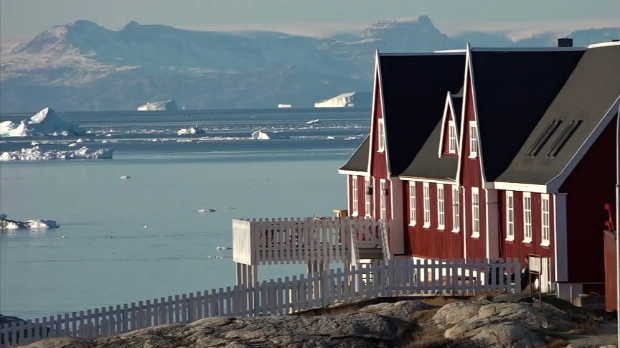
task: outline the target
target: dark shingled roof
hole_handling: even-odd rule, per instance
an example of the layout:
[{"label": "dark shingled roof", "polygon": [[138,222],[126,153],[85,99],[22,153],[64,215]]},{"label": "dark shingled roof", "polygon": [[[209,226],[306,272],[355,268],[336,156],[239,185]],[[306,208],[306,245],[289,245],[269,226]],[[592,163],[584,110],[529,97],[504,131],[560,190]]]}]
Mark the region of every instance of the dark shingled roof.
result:
[{"label": "dark shingled roof", "polygon": [[567,49],[532,50],[528,51],[473,49],[471,54],[480,139],[480,149],[482,156],[485,177],[488,182],[495,181],[508,167],[565,83],[583,55],[585,50]]},{"label": "dark shingled roof", "polygon": [[340,170],[352,171],[359,172],[367,172],[368,168],[368,160],[370,140],[370,136],[368,135],[361,144],[348,161]]},{"label": "dark shingled roof", "polygon": [[[501,182],[536,184],[546,184],[560,174],[610,108],[620,95],[620,45],[590,48],[585,53],[571,76],[514,158],[508,168],[495,180]],[[582,121],[554,157],[548,157],[550,151],[568,125],[574,120]],[[562,121],[537,152],[530,152],[553,120]]]},{"label": "dark shingled roof", "polygon": [[[458,156],[445,156],[439,157],[438,154],[442,129],[442,120],[439,120],[435,128],[422,147],[412,162],[408,167],[401,175],[403,176],[421,178],[444,179],[455,180],[458,163]],[[455,109],[454,114],[457,127],[457,135],[458,133],[458,125],[461,118],[462,100],[462,96],[458,95],[452,95],[453,105]]]},{"label": "dark shingled roof", "polygon": [[396,176],[401,174],[411,163],[441,119],[448,91],[455,93],[462,87],[465,63],[465,55],[461,53],[433,53],[435,54],[401,55],[380,55],[380,64],[384,105],[387,146],[391,174]]}]

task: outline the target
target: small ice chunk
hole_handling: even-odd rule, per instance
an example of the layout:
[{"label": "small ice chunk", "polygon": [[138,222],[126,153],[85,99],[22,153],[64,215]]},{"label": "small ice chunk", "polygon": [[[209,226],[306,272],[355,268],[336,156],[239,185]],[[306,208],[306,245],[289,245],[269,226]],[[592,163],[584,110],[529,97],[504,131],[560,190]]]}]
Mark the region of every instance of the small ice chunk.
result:
[{"label": "small ice chunk", "polygon": [[320,119],[313,119],[315,120],[311,120],[307,122],[305,123],[307,124],[313,124],[320,123]]},{"label": "small ice chunk", "polygon": [[132,177],[125,175],[124,175],[119,178],[125,180],[127,179],[129,179]]},{"label": "small ice chunk", "polygon": [[198,210],[198,212],[202,213],[211,212],[209,213],[214,212],[217,210],[209,208],[208,209],[202,208]]},{"label": "small ice chunk", "polygon": [[199,129],[197,125],[184,129],[180,129],[177,133],[177,135],[200,134],[204,134],[205,132],[205,130],[200,128]]}]

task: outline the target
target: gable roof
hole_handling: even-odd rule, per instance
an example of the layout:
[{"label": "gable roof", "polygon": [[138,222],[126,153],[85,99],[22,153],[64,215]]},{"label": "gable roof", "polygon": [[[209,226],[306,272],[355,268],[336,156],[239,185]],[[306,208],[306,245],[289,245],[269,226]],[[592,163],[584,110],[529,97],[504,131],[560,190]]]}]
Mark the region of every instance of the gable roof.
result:
[{"label": "gable roof", "polygon": [[388,167],[392,176],[398,176],[409,166],[432,132],[442,117],[442,112],[445,105],[446,91],[457,93],[463,84],[465,56],[462,52],[456,53],[438,53],[403,55],[395,55],[391,54],[379,55],[380,84],[382,95],[386,134],[388,163]]},{"label": "gable roof", "polygon": [[[458,156],[444,156],[438,153],[438,145],[440,150],[443,143],[443,131],[447,120],[442,117],[426,141],[409,166],[403,172],[401,176],[405,177],[438,179],[439,180],[455,180],[457,171],[458,161]],[[460,136],[459,127],[460,123],[462,100],[462,95],[454,95],[448,94],[446,102],[448,108],[451,100],[454,109],[449,111],[454,118],[455,122],[457,137],[457,143]]]},{"label": "gable roof", "polygon": [[[547,184],[562,172],[589,137],[620,96],[620,44],[589,48],[585,53],[569,79],[529,136],[508,167],[497,179],[498,182],[523,183],[530,184]],[[563,145],[559,144],[559,151],[555,154],[550,152],[565,129],[572,121],[581,121]],[[536,143],[553,121],[561,121],[552,134],[534,150]]]},{"label": "gable roof", "polygon": [[473,48],[470,53],[474,96],[478,124],[479,142],[483,174],[487,182],[495,181],[508,167],[577,65],[586,49],[499,50],[479,49]]},{"label": "gable roof", "polygon": [[346,163],[346,164],[339,169],[343,171],[360,172],[367,172],[368,168],[368,155],[370,147],[370,135],[368,135]]}]

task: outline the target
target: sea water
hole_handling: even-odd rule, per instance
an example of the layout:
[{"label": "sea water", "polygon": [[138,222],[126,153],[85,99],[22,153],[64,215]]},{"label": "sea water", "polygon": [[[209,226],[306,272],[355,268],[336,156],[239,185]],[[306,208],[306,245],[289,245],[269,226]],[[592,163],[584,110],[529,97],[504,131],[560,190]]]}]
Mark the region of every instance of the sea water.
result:
[{"label": "sea water", "polygon": [[[0,211],[15,219],[52,219],[58,221],[60,228],[44,231],[11,231],[0,234],[0,314],[32,318],[235,285],[235,271],[231,250],[217,250],[217,247],[231,247],[231,220],[236,217],[251,218],[331,216],[333,209],[346,208],[346,181],[337,171],[359,145],[368,130],[368,110],[304,111],[267,111],[238,111],[175,113],[69,113],[60,116],[78,122],[91,132],[84,143],[90,147],[113,147],[115,152],[113,160],[66,160],[0,163]],[[50,148],[65,148],[72,140],[59,137],[46,137],[34,139],[1,138],[0,152],[29,146],[33,140],[43,142]],[[264,280],[304,273],[304,265],[259,266],[259,279]],[[286,140],[249,140],[251,132],[258,129],[281,131],[289,136]],[[188,125],[196,125],[207,130],[205,134],[178,137],[175,131]],[[23,115],[2,115],[0,120],[25,118]],[[199,213],[198,209],[215,209],[213,213]],[[320,119],[320,123],[306,124],[313,119]]]}]

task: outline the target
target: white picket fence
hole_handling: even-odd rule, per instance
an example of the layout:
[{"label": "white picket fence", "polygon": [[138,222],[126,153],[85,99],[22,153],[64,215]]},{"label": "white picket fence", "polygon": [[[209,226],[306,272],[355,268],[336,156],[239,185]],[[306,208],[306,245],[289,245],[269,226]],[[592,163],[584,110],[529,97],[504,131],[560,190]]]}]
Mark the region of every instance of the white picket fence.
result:
[{"label": "white picket fence", "polygon": [[342,218],[327,217],[320,218],[237,219],[233,219],[233,261],[248,265],[288,263],[325,262],[343,262],[351,257],[351,241],[355,241],[358,248],[363,249],[375,249],[380,250],[382,246],[381,234],[390,235],[389,231],[382,230],[391,228],[393,222],[384,222],[377,220],[353,217]]},{"label": "white picket fence", "polygon": [[[358,269],[339,269],[312,276],[287,277],[256,284],[249,288],[243,285],[168,297],[117,306],[105,307],[62,315],[39,318],[21,324],[0,326],[0,348],[26,344],[50,337],[72,336],[89,338],[123,333],[137,329],[172,323],[185,323],[211,316],[248,316],[281,315],[316,307],[321,307],[356,300],[381,296],[416,295],[472,295],[489,292],[520,292],[519,261],[495,261],[487,260],[444,262],[426,260],[422,263],[406,259],[371,265]],[[487,274],[507,274],[508,282],[502,277],[499,282],[486,280]],[[511,284],[510,275],[514,273],[515,277]]]}]

